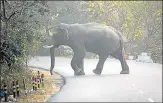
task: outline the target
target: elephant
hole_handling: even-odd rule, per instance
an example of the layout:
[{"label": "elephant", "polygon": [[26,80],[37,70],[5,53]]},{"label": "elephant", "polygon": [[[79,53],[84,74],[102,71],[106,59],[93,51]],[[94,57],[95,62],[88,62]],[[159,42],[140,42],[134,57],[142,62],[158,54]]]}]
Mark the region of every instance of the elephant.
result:
[{"label": "elephant", "polygon": [[103,67],[104,64],[109,55],[119,60],[121,64],[122,70],[120,73],[121,74],[129,74],[129,67],[124,57],[124,44],[126,41],[122,34],[114,28],[110,26],[103,25],[98,23],[89,23],[81,24],[75,23],[77,24],[71,24],[62,23],[58,24],[55,32],[51,38],[51,40],[50,45],[47,45],[43,47],[46,48],[50,48],[51,63],[50,72],[52,76],[53,74],[53,70],[55,63],[55,58],[54,51],[55,53],[55,48],[57,48],[61,45],[69,46],[72,50],[73,50],[74,54],[71,61],[71,66],[74,71],[74,75],[76,76],[81,75],[85,75],[84,68],[84,58],[86,54],[86,52],[91,52],[96,54],[99,56],[99,60],[97,64],[95,69],[92,71],[96,74],[99,75],[102,73]]}]

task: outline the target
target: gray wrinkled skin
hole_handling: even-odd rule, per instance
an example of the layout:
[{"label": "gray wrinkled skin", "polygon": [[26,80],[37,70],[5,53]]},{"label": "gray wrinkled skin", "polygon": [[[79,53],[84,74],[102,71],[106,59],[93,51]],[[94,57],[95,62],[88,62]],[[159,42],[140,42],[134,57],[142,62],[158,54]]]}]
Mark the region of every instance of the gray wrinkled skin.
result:
[{"label": "gray wrinkled skin", "polygon": [[100,75],[102,71],[103,67],[105,61],[108,57],[110,55],[120,60],[120,61],[122,68],[122,72],[121,70],[120,74],[129,74],[129,68],[124,57],[124,44],[125,40],[122,36],[120,32],[115,29],[111,27],[102,25],[97,23],[77,24],[70,24],[60,23],[57,28],[56,33],[52,36],[51,40],[52,39],[51,45],[53,45],[54,46],[50,48],[51,62],[51,66],[50,71],[52,75],[54,73],[52,73],[54,66],[55,59],[54,52],[55,48],[60,46],[61,45],[65,45],[71,47],[74,53],[74,55],[71,61],[71,66],[74,71],[74,75],[85,75],[84,70],[84,58],[86,54],[86,52],[91,52],[96,54],[99,55],[99,61],[96,67],[97,68],[93,70],[94,73]]}]

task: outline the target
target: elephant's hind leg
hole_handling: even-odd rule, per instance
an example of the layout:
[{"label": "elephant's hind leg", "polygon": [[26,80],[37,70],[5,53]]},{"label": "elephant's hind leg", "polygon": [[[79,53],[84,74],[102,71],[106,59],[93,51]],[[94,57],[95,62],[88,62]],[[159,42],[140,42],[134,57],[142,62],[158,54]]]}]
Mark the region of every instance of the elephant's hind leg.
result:
[{"label": "elephant's hind leg", "polygon": [[122,69],[123,70],[119,73],[122,74],[129,74],[129,67],[124,57],[124,53],[120,50],[116,52],[115,51],[114,55],[110,55],[116,58],[120,61]]},{"label": "elephant's hind leg", "polygon": [[97,68],[93,70],[94,73],[100,75],[103,69],[104,62],[105,62],[108,56],[99,56],[99,60],[97,66],[95,67]]},{"label": "elephant's hind leg", "polygon": [[122,71],[121,70],[120,74],[129,74],[129,67],[124,57],[124,55],[125,54],[121,53],[118,59],[119,59],[121,63]]}]

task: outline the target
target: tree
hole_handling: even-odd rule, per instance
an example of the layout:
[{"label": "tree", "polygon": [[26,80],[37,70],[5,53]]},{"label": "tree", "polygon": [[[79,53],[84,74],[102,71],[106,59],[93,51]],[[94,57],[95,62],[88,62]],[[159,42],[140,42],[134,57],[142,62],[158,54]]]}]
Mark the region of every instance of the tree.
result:
[{"label": "tree", "polygon": [[2,0],[1,2],[2,6],[0,15],[2,19],[1,20],[1,33],[0,50],[0,54],[1,60],[0,58],[1,66],[0,64],[2,75],[2,77],[7,76],[9,76],[11,72],[22,69],[27,62],[30,56],[33,56],[38,49],[45,40],[45,33],[44,28],[46,15],[48,14],[48,9],[45,5],[45,2],[41,1],[14,1]]},{"label": "tree", "polygon": [[134,51],[138,53],[145,52],[151,53],[152,57],[153,60],[157,62],[162,62],[162,57],[161,53],[162,49],[162,45],[161,43],[162,39],[161,35],[162,29],[161,27],[162,23],[162,1],[89,1],[89,6],[86,10],[90,12],[90,15],[91,21],[95,21],[103,24],[111,26],[117,29],[122,32],[123,36],[125,36],[128,40],[127,44],[126,44],[125,48],[127,52],[132,52],[133,55]]}]

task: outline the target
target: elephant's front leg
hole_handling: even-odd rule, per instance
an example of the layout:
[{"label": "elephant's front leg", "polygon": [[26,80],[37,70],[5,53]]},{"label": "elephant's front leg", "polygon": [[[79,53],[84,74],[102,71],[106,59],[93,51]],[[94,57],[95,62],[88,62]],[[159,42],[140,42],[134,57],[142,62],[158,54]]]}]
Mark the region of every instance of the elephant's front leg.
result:
[{"label": "elephant's front leg", "polygon": [[102,71],[104,63],[108,56],[99,56],[99,61],[96,67],[97,68],[93,70],[94,73],[100,75]]},{"label": "elephant's front leg", "polygon": [[77,55],[77,53],[74,53],[74,55],[71,61],[71,66],[74,71],[74,75],[84,75],[85,74],[83,70],[83,63],[82,62],[84,57],[80,55]]},{"label": "elephant's front leg", "polygon": [[80,71],[79,75],[85,75],[84,68],[84,57],[83,59],[79,59],[79,63],[78,61],[77,67],[81,69],[81,73]]}]

